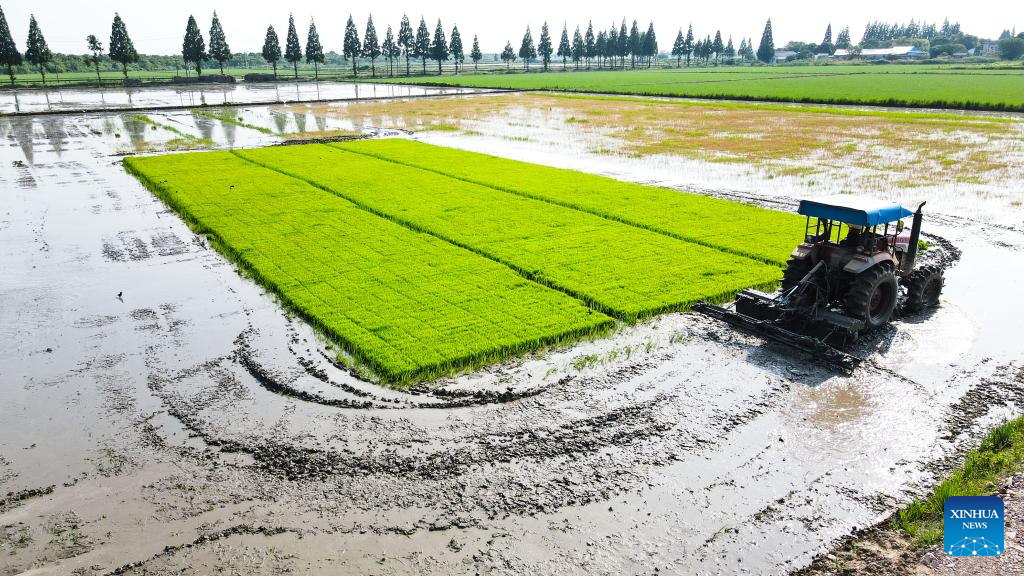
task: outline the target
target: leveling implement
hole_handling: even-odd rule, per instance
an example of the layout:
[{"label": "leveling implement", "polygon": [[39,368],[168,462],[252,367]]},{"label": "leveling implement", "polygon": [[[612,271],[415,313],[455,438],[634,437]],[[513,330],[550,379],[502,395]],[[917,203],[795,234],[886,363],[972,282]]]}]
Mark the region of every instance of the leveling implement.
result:
[{"label": "leveling implement", "polygon": [[[733,309],[702,303],[695,305],[694,310],[739,327],[819,356],[825,361],[851,371],[861,359],[835,348],[853,341],[862,333],[884,326],[900,311],[918,311],[938,304],[944,280],[941,268],[933,265],[915,266],[919,248],[924,202],[913,212],[895,203],[845,198],[837,202],[803,200],[797,212],[806,217],[804,241],[793,251],[783,275],[780,289],[775,295],[747,289],[738,294]],[[909,235],[904,234],[904,217],[913,216]]]}]

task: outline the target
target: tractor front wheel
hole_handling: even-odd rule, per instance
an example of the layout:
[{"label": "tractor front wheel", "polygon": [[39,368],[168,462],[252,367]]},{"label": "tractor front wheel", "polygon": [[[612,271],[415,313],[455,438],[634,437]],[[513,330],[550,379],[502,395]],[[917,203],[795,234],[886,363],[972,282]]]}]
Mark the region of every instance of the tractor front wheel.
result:
[{"label": "tractor front wheel", "polygon": [[943,270],[937,266],[929,265],[920,267],[909,274],[905,281],[907,292],[905,307],[908,311],[914,312],[937,306],[944,284]]},{"label": "tractor front wheel", "polygon": [[792,257],[788,260],[786,269],[784,271],[781,283],[781,288],[785,291],[797,285],[811,270],[815,266],[810,257],[802,258],[798,258]]},{"label": "tractor front wheel", "polygon": [[885,265],[878,265],[861,273],[852,280],[846,298],[846,309],[849,314],[864,321],[866,329],[874,329],[884,325],[890,321],[896,308],[898,295],[898,285],[896,276],[892,267]]}]

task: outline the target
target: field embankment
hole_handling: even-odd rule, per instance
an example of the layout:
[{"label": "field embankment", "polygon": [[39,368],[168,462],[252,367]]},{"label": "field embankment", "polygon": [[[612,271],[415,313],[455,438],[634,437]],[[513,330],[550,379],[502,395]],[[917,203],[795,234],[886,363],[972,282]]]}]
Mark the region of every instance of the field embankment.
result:
[{"label": "field embankment", "polygon": [[816,66],[808,67],[738,68],[697,70],[679,69],[533,73],[517,74],[464,75],[445,77],[391,79],[385,81],[431,85],[627,94],[657,96],[836,104],[845,104],[1006,111],[1024,111],[1024,68],[989,69],[947,68],[916,66],[869,67],[859,66]]}]

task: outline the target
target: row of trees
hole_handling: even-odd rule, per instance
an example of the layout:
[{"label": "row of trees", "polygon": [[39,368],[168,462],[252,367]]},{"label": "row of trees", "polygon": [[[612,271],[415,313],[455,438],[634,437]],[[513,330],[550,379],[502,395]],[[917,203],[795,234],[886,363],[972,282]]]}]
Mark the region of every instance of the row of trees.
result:
[{"label": "row of trees", "polygon": [[[436,60],[440,74],[442,62],[453,59],[457,72],[464,63],[466,56],[460,32],[457,25],[453,27],[449,41],[439,18],[432,37],[423,16],[415,33],[406,14],[402,16],[397,37],[389,24],[382,42],[380,41],[371,15],[368,19],[362,39],[350,14],[346,24],[342,52],[345,58],[351,61],[353,74],[357,74],[357,58],[364,57],[370,59],[371,75],[376,76],[376,58],[384,57],[388,64],[388,74],[394,74],[395,66],[404,56],[406,67],[406,74],[410,73],[410,60],[421,59],[424,74],[427,60]],[[276,75],[278,62],[283,58],[292,64],[297,77],[297,65],[304,57],[294,25],[294,20],[290,17],[285,51],[282,55],[277,34],[272,26],[268,27],[262,52],[263,58],[273,66]],[[306,45],[305,58],[307,63],[313,63],[318,77],[318,65],[324,62],[323,49],[313,21],[311,20]],[[469,56],[476,66],[483,57],[477,37],[475,35]]]},{"label": "row of trees", "polygon": [[[27,42],[27,48],[23,58],[32,65],[37,66],[45,84],[45,65],[52,60],[52,54],[34,16],[30,14],[29,30]],[[14,42],[4,14],[0,7],[0,63],[6,67],[11,83],[14,84],[14,67],[22,64],[22,56]]]},{"label": "row of trees", "polygon": [[[517,52],[509,41],[499,57],[509,66],[519,57],[528,71],[530,63],[538,59],[547,71],[554,56],[561,58],[563,70],[571,61],[577,69],[581,66],[620,67],[650,67],[659,52],[653,22],[643,32],[635,19],[629,29],[624,18],[620,25],[596,32],[590,21],[584,33],[578,25],[570,38],[568,26],[564,24],[558,44],[554,44],[547,22],[542,25],[539,41],[535,44],[528,26]],[[386,58],[389,75],[395,73],[396,64],[404,58],[406,75],[410,73],[410,60],[420,60],[425,74],[428,60],[436,60],[440,74],[443,62],[453,60],[457,73],[467,59],[458,26],[452,28],[449,40],[439,19],[432,36],[422,16],[415,32],[407,16],[402,17],[397,34],[388,26],[382,42],[379,38],[371,14],[361,37],[351,15],[346,23],[342,54],[357,73],[357,58],[369,58],[371,74],[376,75],[376,59]],[[944,22],[941,26],[913,20],[906,24],[873,21],[867,25],[860,44],[861,48],[886,46],[904,42],[929,50],[933,56],[967,51],[979,45],[977,37],[963,34],[958,23]],[[737,49],[731,36],[724,42],[720,31],[701,39],[695,38],[691,24],[685,35],[679,30],[670,52],[680,66],[684,57],[688,66],[694,59],[703,63],[755,59],[768,63],[775,60],[775,49],[770,18],[766,24],[756,53],[751,39],[742,39]],[[310,21],[304,50],[301,45],[293,17],[289,16],[284,51],[273,25],[267,28],[261,55],[273,68],[276,77],[278,65],[282,60],[292,64],[295,77],[301,61],[313,65],[315,76],[327,59],[314,22]],[[208,35],[209,47],[194,17],[190,15],[187,21],[181,55],[187,69],[192,66],[200,76],[206,61],[215,61],[223,75],[225,63],[233,58],[222,24],[214,11]],[[0,8],[0,58],[13,84],[15,67],[25,61],[38,68],[45,84],[47,65],[54,59],[34,15],[30,16],[29,31],[24,58],[15,45],[4,15]],[[110,61],[117,63],[127,79],[129,65],[140,61],[123,19],[115,13],[110,32],[108,52]],[[830,23],[820,44],[791,42],[785,47],[805,57],[853,48],[848,27],[842,28],[834,42]],[[1024,49],[1024,34],[1016,35],[1007,30],[1000,39],[1000,53],[1006,59],[1019,58]],[[94,34],[86,38],[89,55],[85,57],[99,77],[105,47]],[[469,55],[475,66],[484,58],[475,35]]]},{"label": "row of trees", "polygon": [[588,69],[596,59],[598,66],[624,66],[628,56],[631,67],[649,67],[658,52],[657,40],[652,22],[645,31],[641,31],[636,20],[629,29],[624,18],[620,27],[612,26],[609,31],[600,31],[595,34],[592,22],[588,23],[585,34],[578,25],[570,41],[568,26],[564,24],[557,48],[554,44],[547,22],[543,23],[539,40],[535,45],[530,27],[525,30],[518,52],[514,51],[511,42],[507,42],[500,58],[509,66],[519,57],[528,71],[530,62],[540,59],[544,70],[548,70],[554,56],[561,58],[563,70],[571,60],[578,70],[582,62]]}]

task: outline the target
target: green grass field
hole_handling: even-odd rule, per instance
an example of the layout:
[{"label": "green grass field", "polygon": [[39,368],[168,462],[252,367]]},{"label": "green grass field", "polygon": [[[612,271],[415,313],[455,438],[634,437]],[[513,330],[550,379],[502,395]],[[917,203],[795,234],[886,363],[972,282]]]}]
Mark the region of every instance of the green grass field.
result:
[{"label": "green grass field", "polygon": [[[305,180],[384,216],[465,247],[514,268],[531,279],[569,293],[597,309],[628,321],[668,311],[686,310],[699,299],[723,300],[744,287],[773,284],[779,268],[577,210],[328,146],[297,146],[236,151],[242,157]],[[509,182],[522,181],[528,173],[509,174]],[[461,160],[470,164],[474,157],[468,156]],[[415,150],[424,145],[408,144]]]},{"label": "green grass field", "polygon": [[979,69],[916,65],[888,66],[827,66],[642,70],[495,74],[393,79],[393,82],[492,88],[551,90],[666,96],[801,102],[1024,111],[1024,67]]},{"label": "green grass field", "polygon": [[[699,300],[725,300],[744,287],[773,287],[781,275],[778,265],[795,243],[802,222],[793,216],[698,196],[400,140],[320,144],[125,159],[127,168],[225,252],[304,316],[389,382],[429,377],[606,330],[615,318],[628,321],[668,311],[683,311]],[[430,158],[450,169],[446,175]]]},{"label": "green grass field", "polygon": [[743,204],[692,194],[685,194],[663,188],[633,184],[575,171],[548,167],[399,139],[382,139],[331,144],[338,148],[432,171],[466,181],[573,208],[677,238],[782,266],[786,263],[804,219],[793,214],[755,209]]},{"label": "green grass field", "polygon": [[398,381],[438,374],[608,329],[614,321],[565,294],[528,281],[506,267],[428,235],[421,234],[371,214],[342,199],[297,180],[253,165],[224,151],[128,158],[124,165],[201,232],[211,235],[215,244],[318,327],[387,380]]}]

